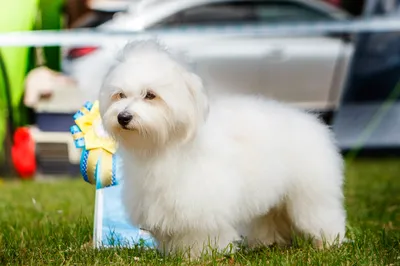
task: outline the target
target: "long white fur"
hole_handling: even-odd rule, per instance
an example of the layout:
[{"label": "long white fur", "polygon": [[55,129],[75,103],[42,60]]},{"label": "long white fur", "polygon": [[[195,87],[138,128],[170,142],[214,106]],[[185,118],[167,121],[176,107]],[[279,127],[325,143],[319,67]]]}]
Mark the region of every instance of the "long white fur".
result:
[{"label": "long white fur", "polygon": [[[225,95],[212,100],[207,98],[201,79],[184,67],[159,45],[150,41],[128,46],[121,60],[107,75],[100,93],[100,108],[106,130],[118,141],[124,169],[123,201],[132,223],[150,230],[159,243],[159,249],[165,252],[190,250],[191,256],[199,256],[206,246],[222,250],[235,240],[245,237],[250,247],[274,244],[290,244],[293,232],[313,237],[316,245],[320,247],[323,241],[330,245],[336,241],[341,242],[345,234],[346,214],[343,207],[343,163],[330,130],[312,115],[277,102],[251,95]],[[125,130],[118,124],[117,114],[125,110],[135,116]],[[147,90],[153,91],[158,97],[152,101],[144,99]],[[127,98],[114,97],[122,91]]]}]

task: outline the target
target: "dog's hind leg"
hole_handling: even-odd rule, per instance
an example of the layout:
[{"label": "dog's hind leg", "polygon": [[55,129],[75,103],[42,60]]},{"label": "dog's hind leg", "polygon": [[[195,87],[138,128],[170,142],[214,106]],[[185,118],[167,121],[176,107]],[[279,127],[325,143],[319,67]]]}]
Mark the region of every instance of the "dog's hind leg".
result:
[{"label": "dog's hind leg", "polygon": [[293,222],[293,224],[297,231],[313,239],[314,245],[318,248],[323,248],[325,245],[329,247],[333,244],[340,244],[344,238],[345,232],[345,227],[346,215],[342,205],[342,201],[341,190],[333,188],[325,190],[319,188],[315,189],[309,187],[305,190],[299,189],[290,195],[287,202],[287,208],[289,216]]},{"label": "dog's hind leg", "polygon": [[252,221],[249,226],[246,233],[245,240],[250,248],[254,248],[276,244],[283,246],[289,245],[291,241],[292,228],[290,219],[288,216],[285,206],[284,205],[271,209],[267,214],[257,218]]}]

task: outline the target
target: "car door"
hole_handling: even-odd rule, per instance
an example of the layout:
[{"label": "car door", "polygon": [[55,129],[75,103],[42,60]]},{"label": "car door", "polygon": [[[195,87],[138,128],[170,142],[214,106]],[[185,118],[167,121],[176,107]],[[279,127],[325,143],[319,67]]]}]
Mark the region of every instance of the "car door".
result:
[{"label": "car door", "polygon": [[[314,37],[275,38],[259,35],[233,36],[225,37],[207,33],[207,30],[198,30],[205,28],[222,28],[227,25],[236,26],[238,32],[247,30],[242,25],[253,25],[260,24],[271,25],[275,23],[324,21],[330,19],[327,15],[294,1],[286,0],[275,1],[271,0],[262,1],[258,0],[226,1],[199,4],[184,8],[158,22],[156,26],[163,28],[173,27],[182,28],[182,34],[165,37],[165,42],[169,45],[183,51],[195,67],[196,71],[205,81],[210,93],[234,93],[259,94],[272,98],[308,108],[319,109],[328,109],[330,104],[330,91],[334,77],[336,61],[342,47],[342,40],[322,36]],[[195,31],[200,33],[195,35],[184,35],[189,31]]]},{"label": "car door", "polygon": [[[221,1],[216,3],[203,3],[184,8],[156,23],[151,29],[157,28],[157,30],[171,28],[182,29],[181,34],[168,36],[163,37],[162,41],[169,46],[179,50],[185,54],[187,60],[191,62],[195,70],[203,79],[207,87],[210,94],[219,93],[240,93],[254,91],[258,92],[263,90],[263,86],[261,83],[262,60],[260,55],[264,52],[266,48],[262,46],[263,40],[249,37],[224,37],[209,33],[208,28],[216,29],[222,28],[228,25],[238,26],[238,32],[242,23],[254,23],[254,17],[253,7],[245,1]],[[199,34],[185,34],[190,31],[194,31]]]},{"label": "car door", "polygon": [[[309,109],[330,110],[334,108],[336,98],[331,95],[335,95],[332,90],[339,90],[342,88],[336,87],[335,73],[338,71],[337,66],[345,48],[342,39],[331,37],[320,35],[322,36],[306,36],[271,38],[260,36],[264,41],[262,45],[268,48],[269,51],[264,55],[261,73],[261,81],[265,86],[265,94],[270,97]],[[314,23],[319,22],[332,21],[333,19],[319,10],[313,8],[304,4],[308,2],[282,1],[259,1],[255,6],[255,11],[257,19],[260,23],[271,25],[278,23],[295,23],[307,22]]]}]

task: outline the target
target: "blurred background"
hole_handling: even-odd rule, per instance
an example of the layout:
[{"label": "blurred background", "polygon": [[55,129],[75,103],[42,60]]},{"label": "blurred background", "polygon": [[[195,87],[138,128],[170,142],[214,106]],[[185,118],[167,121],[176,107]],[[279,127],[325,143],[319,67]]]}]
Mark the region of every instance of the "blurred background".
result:
[{"label": "blurred background", "polygon": [[[69,128],[74,124],[73,115],[88,101],[96,100],[100,85],[110,63],[127,40],[156,37],[172,51],[184,55],[191,66],[203,79],[209,93],[247,93],[263,95],[315,113],[333,130],[346,162],[344,189],[345,205],[348,216],[346,237],[350,241],[339,248],[320,252],[301,244],[285,249],[271,247],[265,251],[202,262],[199,265],[261,265],[400,265],[400,15],[400,0],[12,0],[0,2],[0,265],[146,265],[180,265],[182,261],[165,258],[150,250],[145,251],[141,248],[92,250],[91,246],[108,232],[129,229],[116,213],[119,195],[84,182],[79,171],[81,151],[75,148]],[[311,32],[311,28],[326,29],[329,25],[344,26],[354,30],[318,31]],[[371,27],[369,31],[355,31],[354,25]],[[47,46],[43,40],[51,41],[53,46]],[[45,45],[34,47],[33,43]]]},{"label": "blurred background", "polygon": [[[159,39],[172,49],[185,54],[197,73],[204,79],[210,92],[233,92],[261,94],[318,113],[324,121],[333,128],[343,153],[350,156],[361,155],[375,156],[398,155],[400,148],[400,105],[398,101],[400,93],[400,31],[387,31],[363,33],[318,34],[275,37],[259,35],[216,37],[206,33],[195,35],[186,32],[208,28],[222,28],[227,25],[234,25],[238,31],[246,31],[246,25],[277,25],[281,23],[306,23],[343,22],[377,16],[386,17],[400,17],[400,0],[178,0],[20,0],[0,2],[0,32],[89,28],[112,31],[165,32]],[[95,100],[109,61],[124,43],[111,38],[98,46],[60,47],[0,47],[0,142],[0,176],[17,177],[27,179],[60,176],[79,176],[80,152],[74,147],[69,128],[73,123],[72,115],[88,100]],[[175,34],[167,34],[173,28]]]}]

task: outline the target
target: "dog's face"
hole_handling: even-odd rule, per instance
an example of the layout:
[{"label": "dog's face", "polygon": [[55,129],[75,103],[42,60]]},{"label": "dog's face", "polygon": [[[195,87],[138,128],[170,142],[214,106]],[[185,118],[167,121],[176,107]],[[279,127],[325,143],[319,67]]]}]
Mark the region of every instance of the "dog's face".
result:
[{"label": "dog's face", "polygon": [[148,49],[137,53],[133,52],[111,70],[104,83],[99,96],[100,110],[104,126],[107,132],[126,148],[141,149],[153,149],[162,148],[169,144],[175,143],[182,143],[194,137],[199,126],[205,121],[208,110],[207,98],[203,91],[203,86],[199,77],[189,72],[172,59],[164,51]]}]

